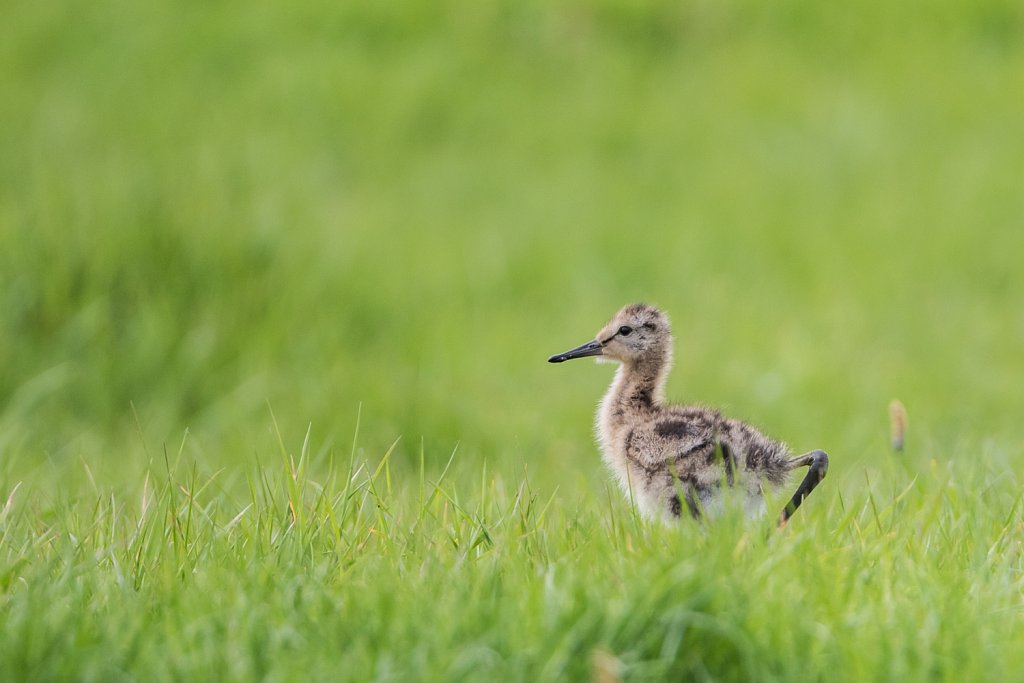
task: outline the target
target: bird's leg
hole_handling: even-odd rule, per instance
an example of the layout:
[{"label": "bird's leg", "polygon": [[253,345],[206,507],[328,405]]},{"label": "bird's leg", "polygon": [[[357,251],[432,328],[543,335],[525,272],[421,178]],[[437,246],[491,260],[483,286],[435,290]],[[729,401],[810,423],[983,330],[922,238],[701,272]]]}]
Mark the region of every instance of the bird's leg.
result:
[{"label": "bird's leg", "polygon": [[802,481],[791,499],[780,514],[779,527],[784,526],[803,501],[824,478],[828,469],[828,454],[821,450],[816,450],[809,453],[792,458],[789,462],[790,469],[795,469],[799,467],[809,466],[809,470]]}]

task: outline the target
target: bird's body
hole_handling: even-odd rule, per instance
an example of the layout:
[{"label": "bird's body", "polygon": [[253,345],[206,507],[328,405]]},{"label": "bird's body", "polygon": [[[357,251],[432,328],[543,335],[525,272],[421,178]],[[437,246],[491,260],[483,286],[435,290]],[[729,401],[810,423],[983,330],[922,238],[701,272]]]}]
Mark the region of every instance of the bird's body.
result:
[{"label": "bird's body", "polygon": [[650,518],[668,521],[687,515],[696,518],[719,511],[727,498],[740,502],[751,516],[764,512],[763,488],[783,485],[793,468],[810,464],[812,469],[783,513],[784,522],[827,471],[827,457],[821,450],[793,458],[785,444],[771,439],[749,424],[722,416],[718,411],[703,407],[665,404],[663,390],[672,359],[672,338],[667,317],[657,309],[639,303],[623,308],[598,334],[596,340],[549,359],[553,363],[584,356],[602,356],[621,363],[616,375],[596,414],[596,430],[605,463],[614,474],[624,492],[635,501],[640,512]]}]

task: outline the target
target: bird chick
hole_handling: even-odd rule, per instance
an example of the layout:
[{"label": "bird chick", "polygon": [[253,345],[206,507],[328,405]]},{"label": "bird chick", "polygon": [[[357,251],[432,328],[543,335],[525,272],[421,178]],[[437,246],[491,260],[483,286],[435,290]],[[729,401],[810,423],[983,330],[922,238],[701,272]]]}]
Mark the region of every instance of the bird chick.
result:
[{"label": "bird chick", "polygon": [[794,468],[807,466],[811,468],[778,519],[782,526],[827,473],[828,455],[820,450],[793,457],[787,446],[768,437],[749,424],[723,416],[720,412],[701,406],[672,405],[664,402],[664,387],[672,362],[673,339],[668,317],[656,307],[634,303],[621,309],[598,333],[594,340],[548,359],[552,364],[590,356],[620,364],[611,386],[600,403],[596,417],[596,432],[604,460],[628,497],[635,501],[640,512],[648,518],[671,521],[686,515],[696,518],[722,510],[728,491],[736,491],[749,516],[762,515],[765,509],[763,488],[782,486]]}]

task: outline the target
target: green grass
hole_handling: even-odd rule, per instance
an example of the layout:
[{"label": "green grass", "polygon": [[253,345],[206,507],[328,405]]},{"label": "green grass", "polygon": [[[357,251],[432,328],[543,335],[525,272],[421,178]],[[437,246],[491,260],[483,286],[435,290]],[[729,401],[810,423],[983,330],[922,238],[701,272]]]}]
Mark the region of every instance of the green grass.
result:
[{"label": "green grass", "polygon": [[[595,659],[613,679],[1008,680],[1024,667],[1024,564],[1021,509],[1024,247],[1024,13],[1008,0],[888,3],[562,2],[201,4],[14,1],[0,23],[0,675],[3,680],[482,680],[588,680]],[[608,367],[545,365],[545,356],[586,340],[615,309],[634,299],[655,302],[671,313],[678,339],[670,397],[718,405],[803,450],[829,450],[830,475],[781,535],[735,519],[668,529],[640,523],[604,473],[591,436],[592,409],[610,376]],[[888,449],[886,405],[897,396],[909,407],[908,450],[898,457]]]},{"label": "green grass", "polygon": [[8,679],[174,679],[515,680],[586,680],[600,652],[624,680],[662,680],[668,677],[748,679],[1010,679],[1024,663],[1020,648],[1020,479],[1008,469],[927,463],[912,481],[898,463],[886,466],[868,491],[847,498],[835,492],[808,503],[784,534],[735,518],[670,530],[645,524],[603,490],[575,496],[537,488],[527,477],[511,481],[484,472],[474,487],[456,456],[438,475],[392,468],[387,455],[377,463],[313,454],[307,441],[297,457],[281,456],[244,472],[245,481],[226,486],[227,473],[206,474],[177,462],[163,461],[139,484],[66,498],[62,492],[16,491],[2,514],[5,636],[0,653]]}]

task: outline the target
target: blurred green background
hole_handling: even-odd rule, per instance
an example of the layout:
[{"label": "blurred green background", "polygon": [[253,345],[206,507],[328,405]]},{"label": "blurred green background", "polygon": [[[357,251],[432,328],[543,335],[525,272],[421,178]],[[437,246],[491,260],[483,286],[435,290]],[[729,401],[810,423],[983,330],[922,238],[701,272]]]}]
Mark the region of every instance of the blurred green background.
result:
[{"label": "blurred green background", "polygon": [[670,397],[722,406],[803,449],[826,447],[838,474],[886,455],[887,402],[899,396],[911,412],[911,448],[940,459],[959,444],[1022,458],[1024,186],[1024,5],[1010,0],[904,2],[594,1],[183,3],[117,1],[44,3],[15,0],[4,4],[0,41],[0,454],[8,471],[47,473],[85,461],[105,476],[137,475],[190,432],[185,452],[208,468],[241,466],[275,447],[269,403],[288,443],[297,445],[311,422],[318,453],[347,449],[362,405],[361,447],[376,455],[401,436],[397,459],[443,461],[457,444],[466,469],[529,470],[553,483],[577,471],[592,484],[604,479],[591,437],[592,410],[612,373],[585,363],[549,367],[546,356],[587,340],[619,306],[639,299],[658,304],[671,314],[678,340]]}]

